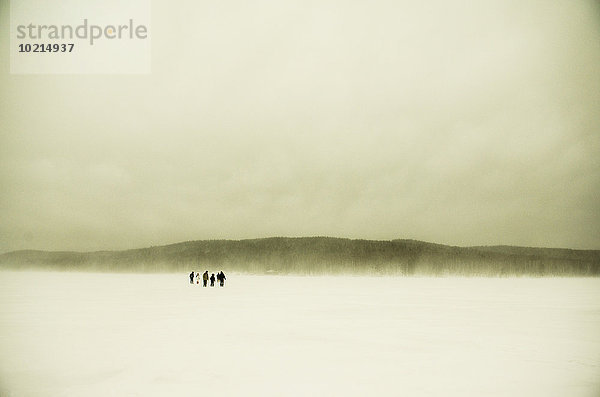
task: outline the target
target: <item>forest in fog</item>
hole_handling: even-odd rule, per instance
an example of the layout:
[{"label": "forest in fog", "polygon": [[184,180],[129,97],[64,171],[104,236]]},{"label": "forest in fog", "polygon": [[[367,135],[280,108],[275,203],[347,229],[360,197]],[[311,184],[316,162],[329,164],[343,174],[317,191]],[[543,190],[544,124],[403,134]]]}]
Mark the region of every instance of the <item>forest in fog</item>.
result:
[{"label": "forest in fog", "polygon": [[0,255],[0,269],[13,270],[47,270],[115,272],[186,272],[191,270],[222,269],[226,271],[260,274],[348,274],[409,275],[524,276],[600,276],[600,250],[578,250],[551,248],[533,248],[509,246],[457,247],[412,240],[394,240],[388,241],[358,240],[324,237],[296,238],[275,237],[260,239],[191,241],[168,245],[120,251],[66,252],[25,250],[11,252]]}]

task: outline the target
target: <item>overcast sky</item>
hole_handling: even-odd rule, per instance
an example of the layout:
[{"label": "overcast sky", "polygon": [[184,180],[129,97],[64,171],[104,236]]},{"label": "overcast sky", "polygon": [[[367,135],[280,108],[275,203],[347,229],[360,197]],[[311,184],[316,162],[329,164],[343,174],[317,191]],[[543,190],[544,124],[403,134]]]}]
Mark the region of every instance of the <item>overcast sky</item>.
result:
[{"label": "overcast sky", "polygon": [[[156,0],[152,10],[152,75],[10,75],[7,55],[0,66],[0,252],[26,248],[61,250],[123,249],[200,239],[320,235],[372,239],[410,238],[455,245],[505,244],[600,249],[600,9],[595,1],[359,1],[337,0],[301,1],[190,1],[183,4]],[[0,1],[3,27],[8,23],[6,0]],[[5,31],[0,46],[3,55],[8,53]]]}]

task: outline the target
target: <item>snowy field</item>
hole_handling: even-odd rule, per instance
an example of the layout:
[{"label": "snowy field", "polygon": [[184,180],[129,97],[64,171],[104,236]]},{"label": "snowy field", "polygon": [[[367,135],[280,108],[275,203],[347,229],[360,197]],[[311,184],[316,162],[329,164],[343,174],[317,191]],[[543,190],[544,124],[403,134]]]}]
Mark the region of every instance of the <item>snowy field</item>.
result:
[{"label": "snowy field", "polygon": [[357,396],[538,396],[549,397],[600,396],[600,279],[532,279],[327,277],[242,276],[229,275],[226,287],[205,288],[189,284],[187,275],[125,275],[78,273],[0,272],[0,395],[5,396]]}]

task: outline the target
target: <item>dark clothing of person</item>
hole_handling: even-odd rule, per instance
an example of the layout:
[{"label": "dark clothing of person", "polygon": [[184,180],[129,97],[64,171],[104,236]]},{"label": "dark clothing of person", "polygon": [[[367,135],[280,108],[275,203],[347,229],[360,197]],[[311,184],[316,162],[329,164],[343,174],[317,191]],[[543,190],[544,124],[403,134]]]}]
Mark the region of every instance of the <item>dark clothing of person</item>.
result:
[{"label": "dark clothing of person", "polygon": [[220,286],[222,287],[224,286],[224,282],[226,278],[223,272],[221,271],[219,275]]},{"label": "dark clothing of person", "polygon": [[213,273],[210,278],[211,283],[210,284],[211,287],[214,287],[215,280],[215,276]]},{"label": "dark clothing of person", "polygon": [[194,272],[191,272],[189,276],[190,280],[190,284],[193,284],[194,274]]},{"label": "dark clothing of person", "polygon": [[206,287],[207,285],[208,280],[209,278],[207,270],[203,275],[203,287]]}]

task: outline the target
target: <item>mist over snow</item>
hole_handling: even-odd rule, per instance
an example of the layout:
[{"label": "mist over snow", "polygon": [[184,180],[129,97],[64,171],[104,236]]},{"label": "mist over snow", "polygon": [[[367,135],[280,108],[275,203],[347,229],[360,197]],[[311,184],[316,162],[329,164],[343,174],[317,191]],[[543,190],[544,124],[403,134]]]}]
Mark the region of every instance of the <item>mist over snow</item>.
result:
[{"label": "mist over snow", "polygon": [[149,275],[121,275],[84,273],[0,272],[0,394],[4,396],[160,396],[183,395],[255,396],[456,396],[591,397],[600,394],[600,279],[544,279],[329,277],[256,276],[227,275],[226,287],[205,288],[189,284],[187,274]]}]

